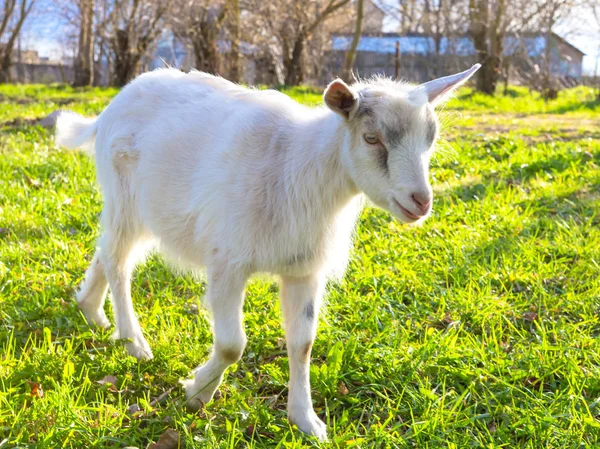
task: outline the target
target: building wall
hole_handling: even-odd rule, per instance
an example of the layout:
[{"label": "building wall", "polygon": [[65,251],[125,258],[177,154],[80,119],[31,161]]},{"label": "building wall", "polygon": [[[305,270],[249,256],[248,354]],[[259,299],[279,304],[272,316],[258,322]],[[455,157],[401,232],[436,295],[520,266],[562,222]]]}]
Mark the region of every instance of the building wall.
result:
[{"label": "building wall", "polygon": [[582,65],[583,55],[572,47],[561,41],[553,41],[553,51],[551,67],[551,71],[555,76],[581,78],[582,74]]},{"label": "building wall", "polygon": [[73,67],[69,66],[64,66],[56,64],[21,64],[17,63],[12,65],[10,69],[11,79],[22,83],[40,83],[44,84],[55,83],[72,83],[74,79],[74,74]]},{"label": "building wall", "polygon": [[[468,69],[476,62],[474,56],[443,56],[437,57],[434,65],[430,55],[412,54],[405,54],[400,56],[399,65],[399,79],[415,83],[421,83],[443,75]],[[395,74],[396,59],[395,54],[362,51],[357,53],[353,72],[360,78],[366,78],[376,75],[393,78]],[[320,83],[326,84],[336,77],[340,76],[345,53],[341,51],[331,51],[326,54],[327,65]]]},{"label": "building wall", "polygon": [[[384,75],[392,78],[395,73],[395,60],[394,41],[401,41],[401,48],[399,78],[416,82],[421,82],[469,68],[476,60],[475,51],[469,38],[465,37],[459,39],[461,45],[455,48],[449,42],[442,46],[442,55],[436,56],[427,44],[431,38],[423,35],[386,35],[382,36],[364,36],[359,45],[353,71],[361,77],[368,77],[374,75]],[[546,45],[546,38],[542,34],[513,42],[509,40],[506,51],[512,65],[526,71],[533,70],[532,63],[543,70]],[[554,35],[551,39],[550,68],[551,74],[558,78],[582,78],[582,53]],[[321,81],[326,82],[341,73],[340,69],[349,39],[347,35],[333,36],[332,50],[327,54],[325,70]]]}]

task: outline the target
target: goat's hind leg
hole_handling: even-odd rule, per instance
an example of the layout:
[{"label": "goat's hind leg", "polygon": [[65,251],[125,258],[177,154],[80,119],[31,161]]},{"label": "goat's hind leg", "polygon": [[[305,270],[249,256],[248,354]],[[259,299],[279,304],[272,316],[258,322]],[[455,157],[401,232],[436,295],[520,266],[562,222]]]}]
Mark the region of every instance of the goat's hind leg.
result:
[{"label": "goat's hind leg", "polygon": [[118,339],[127,339],[125,346],[129,354],[139,359],[151,359],[153,354],[143,334],[134,310],[131,295],[131,279],[134,266],[137,261],[136,250],[140,248],[140,238],[129,234],[122,230],[116,232],[108,231],[101,237],[101,256],[111,292],[116,328],[113,338]]},{"label": "goat's hind leg", "polygon": [[86,272],[85,278],[80,285],[76,295],[78,306],[85,316],[89,324],[105,328],[111,325],[103,309],[104,303],[108,288],[108,282],[105,275],[104,266],[101,260],[100,253],[98,250]]},{"label": "goat's hind leg", "polygon": [[201,408],[203,404],[209,402],[222,381],[224,372],[226,368],[240,359],[246,344],[246,337],[243,329],[242,316],[244,288],[247,276],[237,271],[225,270],[218,272],[214,270],[209,270],[208,277],[208,291],[206,297],[206,302],[212,313],[213,322],[214,344],[213,352],[210,358],[206,363],[195,370],[193,379],[182,381],[188,400],[188,408],[195,410]]}]

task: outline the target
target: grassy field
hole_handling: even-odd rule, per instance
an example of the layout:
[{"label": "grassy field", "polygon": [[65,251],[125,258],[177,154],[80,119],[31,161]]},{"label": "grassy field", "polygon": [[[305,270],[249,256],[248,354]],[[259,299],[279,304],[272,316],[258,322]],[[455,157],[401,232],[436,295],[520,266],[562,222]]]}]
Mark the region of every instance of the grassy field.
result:
[{"label": "grassy field", "polygon": [[[93,253],[101,204],[91,158],[55,147],[51,133],[34,123],[57,107],[98,114],[117,91],[112,89],[75,90],[65,86],[0,86],[0,447],[77,448],[145,447],[173,428],[187,447],[228,448],[364,447],[379,448],[600,448],[600,105],[584,87],[566,92],[549,104],[522,89],[510,89],[509,96],[490,99],[465,90],[444,111],[445,140],[433,162],[432,175],[436,195],[433,216],[421,227],[404,227],[384,212],[367,207],[362,216],[350,269],[341,284],[331,287],[313,351],[312,384],[316,412],[328,423],[331,442],[322,445],[289,426],[285,411],[288,371],[280,319],[277,283],[262,279],[251,282],[247,293],[245,326],[249,343],[242,360],[229,369],[219,397],[198,414],[186,413],[179,381],[208,356],[212,339],[207,314],[199,304],[205,286],[189,276],[175,276],[158,257],[138,269],[133,290],[142,327],[154,351],[154,360],[140,363],[110,340],[110,332],[89,329],[73,300],[73,293]],[[304,103],[319,103],[319,94],[306,88],[286,91]]]}]

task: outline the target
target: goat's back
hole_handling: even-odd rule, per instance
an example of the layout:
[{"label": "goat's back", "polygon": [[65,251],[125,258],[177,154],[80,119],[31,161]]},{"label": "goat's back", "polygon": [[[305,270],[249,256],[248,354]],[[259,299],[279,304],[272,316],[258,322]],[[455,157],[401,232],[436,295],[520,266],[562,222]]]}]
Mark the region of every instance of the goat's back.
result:
[{"label": "goat's back", "polygon": [[[318,259],[316,246],[324,246],[318,232],[311,231],[311,226],[318,226],[324,215],[320,210],[306,210],[305,204],[293,204],[299,193],[291,194],[286,183],[287,170],[292,165],[302,166],[303,162],[294,158],[299,146],[310,144],[317,136],[295,136],[293,126],[315,116],[315,111],[300,105],[279,92],[248,90],[222,79],[198,72],[187,74],[174,70],[159,70],[141,76],[126,87],[99,117],[96,147],[99,180],[105,192],[106,201],[113,214],[129,214],[136,220],[136,229],[147,231],[160,239],[162,247],[181,261],[196,265],[216,256],[244,264],[255,264],[254,269],[269,269],[282,263],[293,264],[295,260]],[[311,235],[309,243],[304,235]]]}]

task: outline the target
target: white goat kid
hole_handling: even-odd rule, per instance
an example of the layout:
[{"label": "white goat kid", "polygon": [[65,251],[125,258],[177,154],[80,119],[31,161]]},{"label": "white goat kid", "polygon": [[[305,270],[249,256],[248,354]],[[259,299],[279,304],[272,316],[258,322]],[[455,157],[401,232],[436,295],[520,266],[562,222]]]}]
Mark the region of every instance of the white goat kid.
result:
[{"label": "white goat kid", "polygon": [[281,276],[281,294],[290,370],[288,409],[289,419],[305,432],[326,440],[326,427],[312,409],[309,378],[309,359],[316,332],[320,304],[328,277],[342,274],[347,262],[354,225],[362,203],[360,192],[404,222],[419,222],[431,213],[432,192],[428,179],[429,158],[439,131],[433,107],[479,68],[475,66],[468,71],[416,86],[380,79],[349,86],[337,79],[328,86],[323,97],[328,108],[307,108],[278,92],[249,90],[222,79],[199,72],[184,73],[167,68],[142,75],[123,89],[97,119],[87,119],[72,113],[62,113],[57,122],[57,142],[67,147],[95,147],[97,175],[105,200],[102,216],[103,231],[96,253],[77,295],[78,305],[92,325],[110,326],[102,306],[110,286],[116,324],[115,337],[129,340],[125,348],[138,359],[153,357],[132,306],[130,286],[132,270],[147,248],[157,247],[185,267],[206,267],[208,282],[207,305],[214,321],[214,350],[208,362],[196,370],[193,379],[184,381],[189,407],[196,408],[211,400],[228,366],[240,359],[246,343],[242,317],[245,282],[253,272],[270,272]]}]

